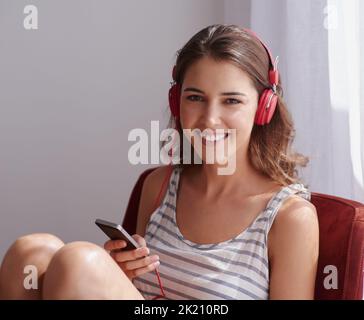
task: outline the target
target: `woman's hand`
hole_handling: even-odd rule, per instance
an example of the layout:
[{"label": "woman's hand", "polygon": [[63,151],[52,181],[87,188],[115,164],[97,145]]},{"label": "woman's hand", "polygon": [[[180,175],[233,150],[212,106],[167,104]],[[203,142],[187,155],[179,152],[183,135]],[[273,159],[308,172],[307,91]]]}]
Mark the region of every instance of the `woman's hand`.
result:
[{"label": "woman's hand", "polygon": [[131,235],[141,247],[133,250],[122,250],[126,245],[126,241],[122,240],[111,240],[107,241],[104,245],[105,250],[109,251],[111,256],[131,281],[134,278],[146,273],[154,270],[159,264],[159,256],[155,255],[149,256],[150,251],[146,246],[146,242],[144,238],[137,234]]}]

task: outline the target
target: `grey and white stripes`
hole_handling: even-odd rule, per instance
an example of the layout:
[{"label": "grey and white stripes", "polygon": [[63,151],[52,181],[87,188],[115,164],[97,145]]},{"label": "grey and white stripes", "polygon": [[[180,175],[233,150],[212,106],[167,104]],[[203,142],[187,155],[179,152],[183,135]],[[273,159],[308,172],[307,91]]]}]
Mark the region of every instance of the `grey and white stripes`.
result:
[{"label": "grey and white stripes", "polygon": [[[161,206],[152,213],[146,230],[145,239],[152,254],[159,254],[160,261],[159,271],[166,299],[230,299],[269,299],[269,267],[267,245],[267,236],[279,208],[285,199],[292,194],[297,194],[310,201],[310,192],[301,184],[294,184],[284,187],[272,197],[266,207],[247,228],[237,236],[230,240],[214,244],[198,244],[184,238],[176,223],[176,197],[180,174],[182,169],[176,165],[171,175],[168,190],[165,195]],[[147,300],[161,294],[155,272],[150,272],[134,279],[133,283]]]}]

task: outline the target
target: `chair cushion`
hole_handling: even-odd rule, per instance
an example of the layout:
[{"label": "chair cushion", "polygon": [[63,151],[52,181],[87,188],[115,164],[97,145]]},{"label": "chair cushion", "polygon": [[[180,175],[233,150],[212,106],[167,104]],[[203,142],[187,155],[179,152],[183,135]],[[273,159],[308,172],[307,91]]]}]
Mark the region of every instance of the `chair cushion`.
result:
[{"label": "chair cushion", "polygon": [[144,171],[139,177],[131,193],[127,207],[122,224],[126,231],[130,234],[135,234],[136,230],[137,221],[137,217],[142,189],[145,178],[154,170],[158,168],[151,168]]},{"label": "chair cushion", "polygon": [[[339,299],[362,299],[363,295],[363,273],[364,251],[364,205],[357,202],[333,196],[316,193],[312,193],[311,202],[315,205],[318,214],[320,234],[318,271],[316,279],[315,298],[319,300],[324,299],[336,300]],[[337,267],[338,283],[338,289],[326,289],[324,286],[325,277],[330,276],[331,272],[324,273],[325,267],[331,265]]]}]

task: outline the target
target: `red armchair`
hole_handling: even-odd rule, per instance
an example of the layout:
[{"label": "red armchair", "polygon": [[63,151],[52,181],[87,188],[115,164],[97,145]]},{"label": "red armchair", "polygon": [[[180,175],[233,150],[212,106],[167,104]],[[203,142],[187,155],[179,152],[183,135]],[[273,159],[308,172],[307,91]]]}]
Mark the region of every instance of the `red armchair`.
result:
[{"label": "red armchair", "polygon": [[[315,300],[337,300],[348,299],[363,300],[363,294],[364,256],[364,205],[358,202],[333,196],[316,193],[312,193],[311,202],[315,205],[318,214],[320,234],[318,270],[316,279],[315,296]],[[325,267],[331,264],[337,268],[338,282],[338,289],[325,289],[324,284],[324,278],[328,276],[324,271]]]},{"label": "red armchair", "polygon": [[[320,248],[315,290],[315,300],[337,300],[348,299],[363,300],[364,252],[364,205],[357,202],[333,196],[316,193],[312,193],[311,201],[315,206],[317,210],[319,220],[320,236]],[[123,226],[129,233],[134,234],[136,230],[136,221],[142,187],[145,178],[156,168],[152,168],[145,171],[141,174],[132,191],[123,221]],[[325,278],[327,283],[328,278],[337,276],[337,289],[333,288],[329,289],[325,288]],[[330,266],[328,270],[324,270],[326,266]]]}]

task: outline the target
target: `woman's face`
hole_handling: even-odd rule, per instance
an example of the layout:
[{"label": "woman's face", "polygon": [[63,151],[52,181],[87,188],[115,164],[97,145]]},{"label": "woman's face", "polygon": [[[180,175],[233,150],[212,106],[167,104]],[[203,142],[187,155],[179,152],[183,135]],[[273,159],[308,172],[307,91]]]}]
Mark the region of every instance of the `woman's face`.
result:
[{"label": "woman's face", "polygon": [[[186,71],[181,90],[180,111],[180,118],[182,129],[198,129],[207,133],[207,135],[198,136],[200,141],[196,149],[198,141],[194,135],[189,133],[185,134],[190,140],[196,151],[204,162],[206,162],[206,157],[217,150],[222,150],[225,161],[236,153],[237,160],[242,156],[247,149],[254,121],[258,100],[258,93],[254,87],[252,82],[246,72],[243,71],[230,62],[224,61],[216,61],[209,57],[205,57],[200,59],[190,66]],[[221,130],[215,131],[217,129],[224,129],[225,133],[229,129],[236,129],[236,135],[232,133],[220,135]],[[227,146],[229,141],[235,143],[235,150]],[[197,150],[202,147],[202,154]]]}]

